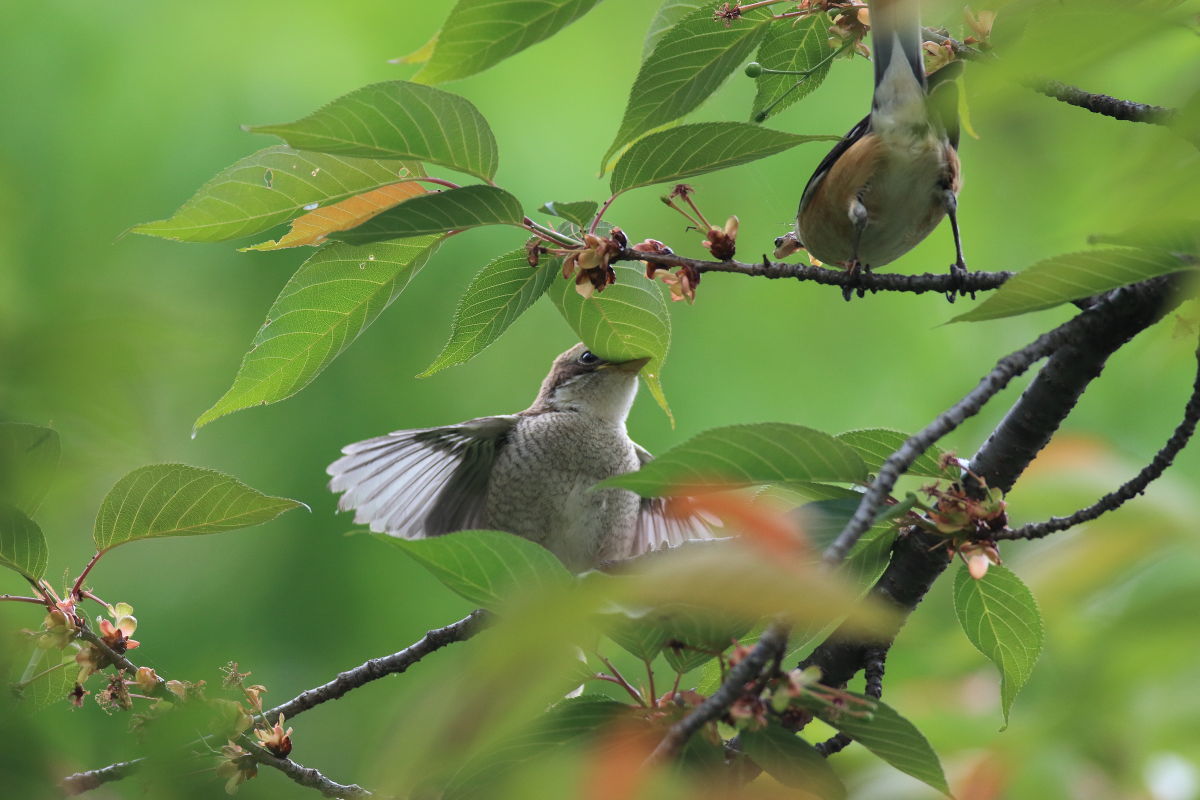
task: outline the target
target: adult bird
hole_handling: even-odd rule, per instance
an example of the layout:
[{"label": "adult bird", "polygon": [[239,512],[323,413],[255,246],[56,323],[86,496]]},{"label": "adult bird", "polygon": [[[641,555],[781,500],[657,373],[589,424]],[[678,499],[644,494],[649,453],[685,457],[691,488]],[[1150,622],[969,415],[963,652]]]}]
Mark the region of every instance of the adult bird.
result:
[{"label": "adult bird", "polygon": [[[922,56],[922,39],[918,0],[869,0],[874,67],[874,87],[871,111],[824,158],[806,185],[798,209],[795,233],[776,240],[778,258],[801,246],[821,262],[841,265],[856,274],[893,262],[929,235],[945,215],[949,217],[957,256],[950,272],[961,280],[966,273],[957,219],[957,198],[961,183],[958,143],[957,96],[951,82],[961,71],[961,62],[955,62],[926,78]],[[845,297],[849,300],[851,288],[846,286]]]},{"label": "adult bird", "polygon": [[621,488],[593,488],[601,480],[636,470],[652,456],[629,438],[625,423],[637,390],[637,374],[649,359],[607,362],[578,344],[557,357],[532,406],[517,414],[483,417],[443,427],[403,430],[345,446],[342,457],[328,467],[331,491],[341,494],[339,510],[355,510],[355,523],[368,524],[373,531],[413,539],[470,529],[492,529],[510,532],[545,546],[570,568],[578,571],[696,538],[712,537],[708,525],[697,516],[678,518],[668,513],[663,499],[646,499]]}]

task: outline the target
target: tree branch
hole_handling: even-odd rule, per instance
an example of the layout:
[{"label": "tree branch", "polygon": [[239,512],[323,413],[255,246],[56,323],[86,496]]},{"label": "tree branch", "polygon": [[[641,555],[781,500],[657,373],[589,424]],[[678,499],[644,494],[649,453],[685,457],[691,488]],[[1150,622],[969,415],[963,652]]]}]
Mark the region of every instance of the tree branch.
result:
[{"label": "tree branch", "polygon": [[1094,113],[1114,118],[1119,120],[1166,126],[1172,125],[1179,113],[1174,109],[1115,98],[1104,94],[1091,93],[1055,80],[1032,80],[1025,83],[1026,86],[1043,95]]},{"label": "tree branch", "polygon": [[278,758],[245,736],[241,736],[240,744],[258,763],[274,768],[299,785],[316,790],[326,797],[333,798],[373,798],[375,794],[355,784],[347,785],[339,784],[327,778],[316,769],[305,767],[287,758]]},{"label": "tree branch", "polygon": [[[340,674],[332,681],[304,692],[289,701],[263,712],[257,719],[277,718],[281,712],[288,720],[322,703],[340,698],[350,691],[387,675],[401,673],[425,656],[450,644],[469,639],[485,627],[489,620],[487,612],[478,609],[463,619],[441,628],[430,630],[418,641],[404,649],[388,656],[368,661],[357,667]],[[123,779],[137,770],[145,759],[136,759],[93,770],[72,774],[61,781],[60,786],[67,795],[77,795],[95,788],[104,783]],[[124,668],[136,671],[135,667],[116,653],[112,654],[126,663]]]},{"label": "tree branch", "polygon": [[1192,393],[1185,407],[1183,418],[1166,443],[1155,455],[1151,462],[1134,477],[1115,491],[1105,495],[1094,504],[1065,517],[1054,517],[1043,522],[1029,524],[997,534],[995,538],[999,540],[1034,539],[1041,538],[1053,533],[1063,531],[1085,522],[1093,520],[1110,511],[1118,508],[1127,501],[1139,495],[1171,465],[1175,457],[1186,445],[1192,436],[1200,419],[1200,347],[1196,352],[1198,369]]},{"label": "tree branch", "polygon": [[[989,484],[1007,491],[1066,418],[1089,383],[1100,373],[1108,357],[1136,334],[1153,324],[1181,300],[1176,291],[1177,281],[1169,275],[1121,288],[1109,293],[1085,311],[1052,332],[1064,340],[972,460],[970,470]],[[896,625],[867,642],[845,629],[837,630],[800,663],[800,667],[817,666],[822,670],[822,682],[833,687],[843,685],[866,664],[871,649],[891,645],[903,624],[950,561],[944,538],[911,527],[898,538],[889,564],[871,592],[874,598],[898,610]]]},{"label": "tree branch", "polygon": [[852,274],[844,270],[825,268],[799,263],[772,262],[765,257],[762,263],[748,263],[733,261],[708,261],[671,254],[644,253],[626,247],[615,257],[613,261],[643,261],[667,267],[689,267],[701,272],[724,272],[771,279],[787,278],[846,288],[861,288],[871,291],[889,291],[914,293],[960,291],[965,293],[994,290],[1016,273],[1007,271],[989,272],[980,271],[970,272],[963,276],[953,276],[949,273],[929,273],[909,275],[890,273],[861,272]]},{"label": "tree branch", "polygon": [[673,725],[647,760],[647,763],[659,763],[673,758],[690,738],[706,724],[723,716],[743,692],[746,683],[759,677],[768,663],[783,656],[789,631],[781,622],[774,622],[764,632],[755,646],[746,657],[730,669],[722,685],[710,696],[678,722]]}]

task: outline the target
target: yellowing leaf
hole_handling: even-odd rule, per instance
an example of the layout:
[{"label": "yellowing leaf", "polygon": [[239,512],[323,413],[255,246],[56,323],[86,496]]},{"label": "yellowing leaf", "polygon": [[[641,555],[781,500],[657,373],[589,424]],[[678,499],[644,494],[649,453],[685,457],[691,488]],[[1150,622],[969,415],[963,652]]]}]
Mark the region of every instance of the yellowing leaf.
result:
[{"label": "yellowing leaf", "polygon": [[426,193],[425,189],[414,180],[387,185],[349,198],[326,207],[316,209],[292,221],[290,231],[278,240],[265,242],[245,248],[243,250],[275,250],[323,243],[330,233],[347,230],[358,226],[383,212],[413,197]]}]

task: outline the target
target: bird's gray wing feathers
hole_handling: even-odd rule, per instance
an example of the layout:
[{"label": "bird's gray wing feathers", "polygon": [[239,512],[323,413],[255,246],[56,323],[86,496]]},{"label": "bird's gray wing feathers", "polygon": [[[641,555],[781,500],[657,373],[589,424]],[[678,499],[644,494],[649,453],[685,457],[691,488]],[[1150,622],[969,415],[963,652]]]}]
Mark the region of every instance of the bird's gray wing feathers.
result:
[{"label": "bird's gray wing feathers", "polygon": [[331,476],[330,491],[342,494],[337,507],[342,511],[355,510],[355,524],[369,524],[371,530],[406,538],[421,538],[461,530],[484,527],[485,503],[489,477],[496,457],[518,417],[508,415],[480,418],[445,427],[398,431],[343,447],[344,455],[325,470]]},{"label": "bird's gray wing feathers", "polygon": [[[665,498],[642,498],[630,553],[631,557],[651,551],[675,547],[688,540],[717,538],[714,529],[721,526],[720,521],[710,515],[695,513],[681,517],[669,512]],[[640,464],[644,465],[653,459],[650,453],[635,443],[635,448]]]}]

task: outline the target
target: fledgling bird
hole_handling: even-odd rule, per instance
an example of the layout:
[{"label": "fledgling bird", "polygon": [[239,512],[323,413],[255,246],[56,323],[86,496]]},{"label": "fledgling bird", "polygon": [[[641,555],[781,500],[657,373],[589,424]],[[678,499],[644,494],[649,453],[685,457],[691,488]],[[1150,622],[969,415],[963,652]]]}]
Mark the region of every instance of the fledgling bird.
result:
[{"label": "fledgling bird", "polygon": [[712,537],[708,525],[697,516],[678,518],[667,513],[663,499],[644,499],[622,488],[592,488],[601,480],[637,469],[653,457],[629,438],[625,423],[637,391],[637,375],[649,358],[615,363],[602,360],[579,343],[556,358],[532,406],[517,414],[483,417],[443,427],[399,431],[346,446],[342,457],[328,467],[331,492],[340,493],[339,510],[355,510],[355,523],[370,525],[371,530],[412,539],[471,529],[493,529],[514,533],[545,546],[574,571],[678,544],[687,539]]},{"label": "fledgling bird", "polygon": [[957,98],[949,84],[962,70],[957,61],[926,78],[923,64],[919,0],[872,0],[868,3],[873,47],[874,87],[871,112],[846,135],[821,162],[805,187],[798,209],[795,233],[776,240],[776,255],[781,258],[800,245],[821,262],[841,265],[853,272],[884,266],[910,250],[931,233],[945,215],[950,219],[957,255],[950,274],[962,277],[966,272],[957,220],[957,198],[961,183],[958,143]]}]

